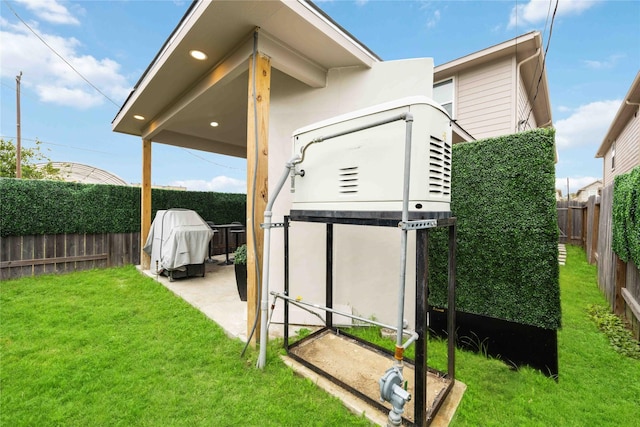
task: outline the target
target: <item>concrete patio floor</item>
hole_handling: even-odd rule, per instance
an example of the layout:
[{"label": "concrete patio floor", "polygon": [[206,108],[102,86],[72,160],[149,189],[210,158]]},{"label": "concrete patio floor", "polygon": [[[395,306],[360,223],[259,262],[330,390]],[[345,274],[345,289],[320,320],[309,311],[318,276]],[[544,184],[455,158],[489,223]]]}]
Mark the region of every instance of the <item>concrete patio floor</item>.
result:
[{"label": "concrete patio floor", "polygon": [[218,255],[205,262],[205,276],[176,279],[171,282],[168,277],[156,274],[149,270],[140,270],[146,275],[153,278],[200,311],[223,328],[227,335],[232,338],[238,338],[244,342],[247,341],[246,319],[247,315],[246,302],[241,301],[237,290],[234,266],[222,264],[225,260],[225,255]]},{"label": "concrete patio floor", "polygon": [[[234,265],[224,265],[225,255],[217,255],[205,263],[206,272],[204,277],[193,277],[181,279],[175,279],[172,283],[167,276],[157,275],[152,271],[138,269],[148,276],[156,280],[175,294],[196,308],[220,326],[229,337],[247,341],[247,331],[246,322],[247,312],[246,303],[240,300],[236,285]],[[370,421],[378,425],[386,425],[387,416],[377,409],[306,367],[287,356],[281,356],[284,362],[294,370],[298,375],[308,378],[325,391],[341,400],[348,409],[357,415],[363,415]],[[435,427],[448,426],[467,386],[456,380],[453,390],[445,400],[442,407],[433,420],[431,426]],[[269,330],[269,337],[283,337],[283,325],[272,324]],[[289,333],[294,334],[299,327],[292,326]]]}]

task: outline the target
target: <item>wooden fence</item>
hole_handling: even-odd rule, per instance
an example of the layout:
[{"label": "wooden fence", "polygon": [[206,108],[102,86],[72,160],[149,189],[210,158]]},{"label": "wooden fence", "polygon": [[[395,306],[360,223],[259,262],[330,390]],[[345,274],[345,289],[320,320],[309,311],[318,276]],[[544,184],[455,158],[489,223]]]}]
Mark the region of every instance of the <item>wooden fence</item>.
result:
[{"label": "wooden fence", "polygon": [[557,206],[558,226],[560,234],[560,243],[564,243],[578,245],[582,246],[583,234],[583,203],[576,201],[568,201],[565,200],[557,202]]},{"label": "wooden fence", "polygon": [[139,263],[140,250],[139,233],[101,233],[99,234],[71,234],[12,236],[0,238],[0,279],[4,280],[28,276],[33,276],[48,273],[59,273]]},{"label": "wooden fence", "polygon": [[626,263],[619,259],[612,249],[612,220],[613,186],[611,185],[603,189],[600,196],[591,196],[587,202],[567,201],[557,201],[558,223],[560,234],[560,243],[567,243],[581,246],[585,249],[587,260],[590,264],[597,264],[598,272],[598,285],[610,304],[612,311],[626,318],[630,323],[636,339],[640,339],[640,272],[635,264],[631,261]]},{"label": "wooden fence", "polygon": [[[70,234],[47,235],[11,236],[0,238],[0,280],[4,280],[50,273],[60,273],[133,264],[140,264],[140,232],[132,233]],[[216,233],[211,242],[210,252],[213,256],[226,253],[225,233]],[[234,251],[236,246],[235,236],[230,236],[229,241],[229,252]],[[243,234],[239,236],[238,245],[243,244],[246,240]]]},{"label": "wooden fence", "polygon": [[612,249],[612,217],[613,195],[613,184],[602,190],[598,208],[599,222],[594,227],[598,227],[596,232],[597,238],[597,252],[596,256],[598,271],[598,284],[608,301],[612,309],[616,314],[623,315],[630,323],[636,339],[640,339],[640,272],[633,262],[625,262],[619,259]]}]

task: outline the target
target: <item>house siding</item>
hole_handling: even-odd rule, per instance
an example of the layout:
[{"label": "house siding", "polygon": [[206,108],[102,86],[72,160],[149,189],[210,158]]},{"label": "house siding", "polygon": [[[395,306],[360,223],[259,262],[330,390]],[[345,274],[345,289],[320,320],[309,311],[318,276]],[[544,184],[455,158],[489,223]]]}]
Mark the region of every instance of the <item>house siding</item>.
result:
[{"label": "house siding", "polygon": [[512,124],[513,64],[511,58],[507,58],[494,63],[459,73],[456,80],[456,116],[460,124],[477,139],[512,133]]},{"label": "house siding", "polygon": [[640,165],[640,114],[637,110],[635,114],[626,125],[616,140],[616,148],[615,171],[611,166],[611,156],[612,152],[610,147],[604,158],[604,186],[612,184],[616,175],[627,173],[636,166]]}]

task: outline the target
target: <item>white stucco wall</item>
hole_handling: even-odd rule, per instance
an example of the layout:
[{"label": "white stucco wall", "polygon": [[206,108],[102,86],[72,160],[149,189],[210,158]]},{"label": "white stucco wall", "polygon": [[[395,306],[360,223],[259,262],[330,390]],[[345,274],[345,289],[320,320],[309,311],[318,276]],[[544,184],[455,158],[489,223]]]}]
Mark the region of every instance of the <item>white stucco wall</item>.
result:
[{"label": "white stucco wall", "polygon": [[[272,75],[269,141],[269,190],[272,195],[277,178],[282,174],[285,162],[294,154],[291,139],[293,131],[304,126],[351,111],[414,95],[431,96],[433,83],[433,60],[429,58],[375,63],[371,69],[356,67],[329,70],[326,88],[313,89],[275,70]],[[389,228],[336,225],[334,229],[334,307],[350,306],[356,314],[395,324],[397,315],[397,296],[400,259],[399,255],[400,231],[395,228]],[[290,230],[290,265],[291,295],[301,297],[306,301],[325,305],[325,225],[294,222]],[[270,290],[282,290],[284,273],[282,229],[273,229],[271,241]],[[405,317],[413,326],[415,290],[415,238],[410,238]],[[273,221],[279,223],[290,210],[292,200],[287,183],[275,205]],[[311,317],[298,310],[298,314],[292,313],[292,323]],[[275,323],[283,320],[281,303],[274,316]]]}]

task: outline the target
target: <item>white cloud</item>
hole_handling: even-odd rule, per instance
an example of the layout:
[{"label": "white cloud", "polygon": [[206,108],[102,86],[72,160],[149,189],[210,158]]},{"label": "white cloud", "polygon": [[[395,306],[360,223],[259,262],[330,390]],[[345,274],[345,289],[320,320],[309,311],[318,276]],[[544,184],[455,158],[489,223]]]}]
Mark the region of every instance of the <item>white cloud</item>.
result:
[{"label": "white cloud", "polygon": [[595,70],[602,69],[610,69],[614,67],[620,59],[624,58],[626,55],[618,54],[613,54],[615,55],[610,55],[607,59],[603,60],[585,60],[583,61],[588,68],[597,69]]},{"label": "white cloud", "polygon": [[563,195],[566,197],[567,191],[567,178],[569,179],[569,186],[570,194],[575,193],[580,189],[588,185],[601,178],[602,177],[582,176],[573,176],[569,177],[556,178],[556,188],[561,190]]},{"label": "white cloud", "polygon": [[231,193],[246,193],[247,189],[246,181],[224,176],[217,176],[209,181],[201,180],[180,180],[171,182],[169,185],[186,187],[188,191],[207,191]]},{"label": "white cloud", "polygon": [[606,100],[594,102],[580,106],[568,118],[557,121],[555,125],[556,131],[556,143],[559,150],[572,147],[583,146],[593,146],[594,152],[601,143],[615,115],[621,104],[621,100]]},{"label": "white cloud", "polygon": [[[0,38],[2,42],[0,46],[0,76],[13,78],[23,70],[22,84],[25,88],[34,90],[44,102],[84,109],[104,104],[105,98],[86,82],[49,48],[21,23],[13,24],[1,18],[0,23]],[[40,32],[36,23],[29,25],[61,56],[89,81],[117,103],[123,101],[131,89],[125,77],[120,71],[120,64],[109,58],[100,59],[81,53],[82,43],[74,37],[67,38],[56,35]]]},{"label": "white cloud", "polygon": [[[512,28],[518,25],[529,25],[533,24],[544,23],[548,15],[550,20],[556,3],[546,0],[530,0],[525,4],[519,4],[512,8],[508,25],[508,28]],[[588,1],[582,0],[559,0],[556,17],[572,15],[577,15],[597,4],[599,0]]]},{"label": "white cloud", "polygon": [[79,25],[80,23],[78,19],[72,15],[66,7],[56,0],[17,0],[17,2],[23,5],[41,19],[54,24],[60,24]]},{"label": "white cloud", "polygon": [[439,10],[435,10],[433,14],[427,21],[427,26],[428,28],[432,28],[436,26],[440,19],[441,15],[440,11]]}]

